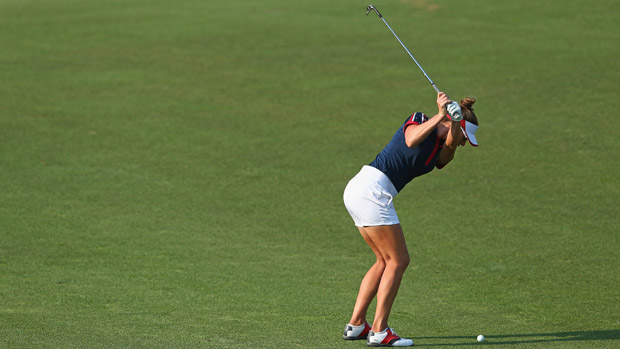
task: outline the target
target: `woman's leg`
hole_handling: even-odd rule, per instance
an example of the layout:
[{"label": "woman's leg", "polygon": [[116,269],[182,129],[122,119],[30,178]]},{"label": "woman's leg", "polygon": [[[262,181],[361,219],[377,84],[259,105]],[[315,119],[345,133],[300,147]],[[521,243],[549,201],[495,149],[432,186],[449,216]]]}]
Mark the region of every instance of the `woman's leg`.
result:
[{"label": "woman's leg", "polygon": [[356,326],[363,325],[366,320],[366,313],[371,302],[377,293],[379,286],[385,267],[385,261],[377,248],[366,232],[365,228],[359,227],[358,228],[362,236],[375,254],[377,259],[373,266],[368,271],[362,281],[360,287],[353,313],[349,324]]},{"label": "woman's leg", "polygon": [[395,225],[370,227],[365,227],[364,230],[379,254],[385,260],[385,268],[381,277],[377,292],[377,307],[372,327],[373,332],[379,332],[385,330],[388,326],[388,318],[402,279],[403,274],[409,263],[410,259],[403,232],[399,223]]}]

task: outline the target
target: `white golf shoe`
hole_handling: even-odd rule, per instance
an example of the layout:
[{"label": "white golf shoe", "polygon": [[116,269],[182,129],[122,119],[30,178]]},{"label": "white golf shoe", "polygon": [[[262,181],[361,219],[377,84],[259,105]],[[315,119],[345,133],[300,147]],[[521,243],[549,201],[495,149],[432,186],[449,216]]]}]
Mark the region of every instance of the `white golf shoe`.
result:
[{"label": "white golf shoe", "polygon": [[362,325],[358,326],[354,326],[350,324],[346,325],[344,330],[343,337],[344,340],[356,340],[367,339],[368,333],[370,332],[371,326],[366,322]]},{"label": "white golf shoe", "polygon": [[367,346],[374,347],[406,347],[413,346],[414,344],[413,340],[409,339],[401,338],[390,328],[388,328],[381,332],[376,332],[370,331],[368,335],[367,342]]}]

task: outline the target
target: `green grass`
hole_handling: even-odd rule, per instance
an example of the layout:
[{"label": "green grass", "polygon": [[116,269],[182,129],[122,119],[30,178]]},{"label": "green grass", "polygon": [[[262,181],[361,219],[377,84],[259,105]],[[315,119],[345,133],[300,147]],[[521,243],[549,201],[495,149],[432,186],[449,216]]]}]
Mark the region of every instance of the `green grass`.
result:
[{"label": "green grass", "polygon": [[[348,180],[380,151],[405,116],[415,111],[434,112],[434,91],[376,16],[364,17],[366,1],[150,1],[0,0],[0,347],[261,347],[360,348],[365,343],[343,343],[339,334],[349,318],[360,280],[373,259],[342,204],[342,192]],[[620,126],[614,106],[620,93],[618,1],[375,1],[378,8],[440,88],[452,96],[476,95],[480,148],[462,148],[451,165],[411,182],[395,201],[413,258],[395,304],[391,325],[423,347],[474,346],[477,333],[487,335],[486,345],[521,348],[544,347],[614,348],[620,346],[620,239],[618,221],[620,155],[617,144]]]}]

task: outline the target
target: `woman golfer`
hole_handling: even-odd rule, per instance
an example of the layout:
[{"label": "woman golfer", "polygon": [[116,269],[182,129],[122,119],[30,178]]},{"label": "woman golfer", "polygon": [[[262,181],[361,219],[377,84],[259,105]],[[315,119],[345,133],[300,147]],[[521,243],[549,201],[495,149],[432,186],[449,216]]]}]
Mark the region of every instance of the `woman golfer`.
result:
[{"label": "woman golfer", "polygon": [[[474,97],[461,100],[460,105],[451,101],[445,93],[441,92],[437,96],[438,113],[429,119],[423,113],[417,112],[408,117],[389,143],[376,157],[370,165],[364,166],[356,176],[348,182],[343,196],[346,207],[359,231],[376,256],[376,261],[362,280],[350,322],[345,327],[343,338],[347,340],[367,339],[367,346],[413,346],[413,340],[401,338],[388,326],[388,318],[400,285],[403,274],[409,263],[410,259],[403,232],[393,205],[393,199],[408,182],[437,168],[442,168],[452,160],[458,145],[465,145],[467,139],[474,146],[478,146],[474,135],[478,124],[472,106],[475,102]],[[369,305],[375,296],[377,297],[376,310],[372,326],[367,323],[366,316]]]}]

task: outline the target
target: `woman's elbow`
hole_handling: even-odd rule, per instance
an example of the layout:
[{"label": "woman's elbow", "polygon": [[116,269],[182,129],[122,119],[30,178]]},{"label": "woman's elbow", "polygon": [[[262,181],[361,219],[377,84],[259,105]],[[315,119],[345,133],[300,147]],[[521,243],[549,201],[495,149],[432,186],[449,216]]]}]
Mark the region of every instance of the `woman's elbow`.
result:
[{"label": "woman's elbow", "polygon": [[436,167],[440,168],[444,167],[446,165],[454,159],[454,153],[453,151],[451,152],[446,152],[440,153],[437,163],[439,165]]},{"label": "woman's elbow", "polygon": [[405,140],[406,146],[410,148],[414,148],[420,144],[420,142],[418,139],[412,138],[406,138]]}]

